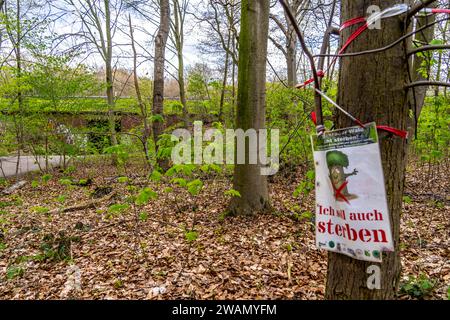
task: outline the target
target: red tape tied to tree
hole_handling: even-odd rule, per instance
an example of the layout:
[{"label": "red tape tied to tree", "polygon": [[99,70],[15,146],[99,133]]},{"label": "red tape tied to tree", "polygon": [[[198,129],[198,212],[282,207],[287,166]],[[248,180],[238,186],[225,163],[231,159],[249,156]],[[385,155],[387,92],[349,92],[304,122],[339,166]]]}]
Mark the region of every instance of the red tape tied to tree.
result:
[{"label": "red tape tied to tree", "polygon": [[[339,51],[338,54],[344,53],[348,46],[361,35],[364,31],[368,29],[370,25],[374,23],[380,19],[384,19],[392,17],[403,14],[409,10],[409,6],[405,4],[397,4],[378,13],[376,13],[368,17],[358,17],[350,19],[346,21],[340,26],[340,32],[352,26],[362,23],[365,23],[352,34],[350,36]],[[450,9],[429,8],[425,8],[420,11],[420,13],[437,14],[442,13],[446,14],[450,14]],[[312,78],[295,87],[299,88],[305,87],[314,82],[314,78]],[[322,70],[318,70],[318,77],[324,77],[326,73]],[[334,57],[331,64],[335,63],[338,57]]]},{"label": "red tape tied to tree", "polygon": [[[338,54],[342,54],[354,40],[358,38],[364,31],[368,29],[370,25],[374,23],[378,20],[396,16],[404,13],[409,10],[409,6],[405,4],[399,4],[386,9],[381,12],[373,14],[369,17],[359,17],[353,18],[343,23],[339,30],[342,31],[352,26],[362,23],[365,23],[353,33],[350,36],[339,51]],[[376,129],[391,133],[404,139],[408,139],[408,132],[391,127],[382,125],[378,125]],[[426,8],[420,11],[421,13],[436,14],[442,13],[446,14],[450,14],[450,9]],[[314,82],[314,78],[312,78],[295,87],[300,88],[305,87]],[[348,114],[347,112],[343,112],[347,115],[356,123],[361,126],[364,127],[361,121]],[[315,112],[311,112],[311,119],[317,126],[317,118]],[[324,70],[319,70],[317,75],[324,78],[325,74]],[[337,56],[332,60],[332,64],[335,63],[338,57]],[[339,110],[344,111],[340,107]]]},{"label": "red tape tied to tree", "polygon": [[[381,125],[377,125],[377,129],[383,131],[390,133],[399,137],[403,139],[407,139],[408,137],[408,132],[406,131],[397,129],[392,127]],[[310,115],[312,121],[317,127],[317,119],[316,114],[313,110]],[[359,120],[355,119],[358,125],[364,127],[364,126]]]}]

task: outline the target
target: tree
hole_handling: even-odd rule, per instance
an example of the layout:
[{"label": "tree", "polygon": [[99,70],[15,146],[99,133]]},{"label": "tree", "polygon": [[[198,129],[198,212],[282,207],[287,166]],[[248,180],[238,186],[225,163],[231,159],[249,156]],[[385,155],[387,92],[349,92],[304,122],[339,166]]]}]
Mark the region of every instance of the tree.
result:
[{"label": "tree", "polygon": [[[265,127],[265,112],[266,66],[269,18],[269,0],[241,0],[241,29],[239,39],[238,93],[236,127],[244,130],[253,129],[257,132]],[[230,212],[234,214],[250,215],[267,208],[269,200],[268,193],[267,177],[261,175],[261,165],[258,160],[258,164],[235,164],[233,184],[235,189],[240,193],[240,197],[234,197],[230,205]],[[248,140],[245,144],[245,150],[246,162],[249,157],[249,145]]]},{"label": "tree", "polygon": [[[408,116],[408,106],[407,95],[404,86],[408,79],[408,66],[405,46],[399,45],[387,51],[353,57],[345,57],[341,59],[338,89],[338,104],[345,106],[348,111],[364,123],[375,121],[380,124],[386,125],[405,130]],[[399,251],[399,233],[407,149],[406,140],[380,133],[380,148],[386,184],[387,197],[395,248],[395,252],[387,252],[383,254],[383,261],[379,266],[381,270],[381,290],[371,290],[367,288],[367,268],[374,263],[357,260],[338,253],[328,253],[328,272],[326,290],[326,299],[393,299],[397,291],[401,267]],[[382,21],[382,30],[369,30],[349,47],[348,52],[356,52],[373,48],[383,47],[403,36],[405,32],[404,22],[399,19],[387,19]],[[364,15],[369,3],[362,0],[343,0],[341,4],[341,21]],[[340,113],[336,117],[336,123],[338,128],[346,127],[354,125],[349,118]],[[377,0],[370,3],[385,8],[404,1]],[[341,33],[341,40],[348,39],[351,31],[346,30]]]},{"label": "tree", "polygon": [[75,15],[81,24],[81,28],[78,32],[64,36],[72,36],[84,39],[81,45],[89,45],[93,46],[104,62],[105,70],[105,80],[108,109],[109,130],[111,139],[112,146],[117,144],[115,116],[114,76],[113,59],[113,37],[116,33],[118,21],[123,8],[123,0],[104,0],[100,1],[86,0],[64,0],[66,4],[72,8]]},{"label": "tree", "polygon": [[[429,52],[419,53],[412,58],[411,69],[410,73],[411,77],[408,81],[420,81],[429,80],[431,73],[431,62],[433,55],[431,51]],[[413,112],[414,117],[410,121],[409,135],[412,136],[416,133],[417,122],[424,104],[427,91],[428,91],[428,86],[423,86],[416,88],[412,88],[409,92],[409,99],[410,107]],[[428,28],[415,35],[412,46],[415,47],[430,44],[434,37],[434,28]],[[424,15],[417,18],[416,29],[424,26],[435,21],[435,15],[428,16]],[[439,69],[437,72],[436,80],[439,81],[440,71]],[[439,90],[438,86],[436,89]]]},{"label": "tree", "polygon": [[13,74],[10,85],[2,90],[9,91],[13,98],[12,105],[17,101],[18,109],[18,114],[14,118],[14,126],[17,143],[17,155],[16,176],[18,176],[21,153],[25,146],[24,135],[24,119],[26,86],[25,81],[26,65],[31,63],[26,63],[24,57],[30,50],[43,44],[42,39],[43,26],[47,24],[50,13],[43,15],[35,8],[48,8],[37,0],[21,1],[17,0],[10,3],[3,1],[0,4],[0,8],[2,12],[1,19],[1,26],[4,30],[7,38],[5,42],[9,42],[10,48],[7,45],[0,47],[9,51],[1,62],[0,69],[9,69]]},{"label": "tree", "polygon": [[[286,60],[287,72],[287,81],[288,85],[292,87],[297,84],[297,37],[294,30],[292,25],[286,16],[286,23],[285,25],[277,15],[271,14],[270,17],[276,24],[277,28],[279,28],[282,32],[284,40],[284,45],[278,40],[271,36],[269,38],[274,45],[282,52]],[[302,11],[303,7],[309,5],[308,1],[300,0],[294,0],[286,2],[292,12],[297,19]]]},{"label": "tree", "polygon": [[177,80],[179,87],[180,101],[182,105],[183,115],[186,128],[189,124],[189,116],[187,106],[187,102],[185,85],[184,68],[184,60],[183,56],[184,44],[184,38],[185,34],[184,30],[187,8],[189,4],[189,0],[172,0],[173,4],[173,18],[170,25],[171,29],[171,35],[170,39],[175,49],[177,57],[178,64],[177,69],[178,73]]},{"label": "tree", "polygon": [[[210,0],[205,12],[200,16],[193,14],[199,21],[204,22],[205,35],[203,40],[201,40],[200,49],[202,52],[215,55],[218,60],[218,64],[223,64],[223,72],[222,85],[218,116],[219,121],[223,121],[224,106],[226,89],[229,73],[230,60],[232,65],[231,75],[233,108],[234,108],[235,92],[235,68],[238,63],[237,50],[235,45],[238,38],[237,26],[239,22],[238,2],[234,0]],[[225,57],[221,55],[223,50]]]},{"label": "tree", "polygon": [[143,131],[142,136],[138,139],[140,139],[143,145],[145,156],[147,163],[149,163],[150,159],[148,147],[148,139],[150,135],[150,127],[148,121],[148,113],[147,106],[143,99],[140,87],[139,79],[137,71],[138,65],[137,61],[138,57],[132,23],[131,14],[129,16],[129,35],[130,37],[133,56],[133,77],[135,90],[139,108],[141,113],[143,125]]},{"label": "tree", "polygon": [[[170,15],[170,7],[169,0],[160,0],[160,23],[158,33],[155,40],[154,71],[153,105],[153,138],[154,136],[156,154],[158,154],[158,140],[163,131],[163,120],[164,84],[164,77],[165,55],[166,45],[169,33]],[[158,157],[158,165],[162,168],[167,170],[167,160]]]}]

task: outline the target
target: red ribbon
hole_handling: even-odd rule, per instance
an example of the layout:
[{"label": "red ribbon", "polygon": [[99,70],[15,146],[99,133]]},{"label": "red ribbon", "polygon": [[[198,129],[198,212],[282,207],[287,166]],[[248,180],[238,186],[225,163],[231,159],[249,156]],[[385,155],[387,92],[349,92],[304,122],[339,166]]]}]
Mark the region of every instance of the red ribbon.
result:
[{"label": "red ribbon", "polygon": [[432,9],[432,13],[443,13],[450,14],[450,9],[441,9],[435,8],[437,9]]},{"label": "red ribbon", "polygon": [[[407,139],[408,135],[408,132],[406,131],[397,129],[392,127],[381,125],[377,125],[377,129],[383,131],[393,134],[403,139]],[[313,110],[310,115],[311,119],[315,125],[316,127],[317,125],[317,119],[316,114]],[[357,119],[357,124],[363,127],[365,126]]]},{"label": "red ribbon", "polygon": [[385,131],[400,137],[403,139],[407,139],[408,137],[408,132],[403,130],[400,130],[392,127],[380,125],[376,127],[379,130]]}]

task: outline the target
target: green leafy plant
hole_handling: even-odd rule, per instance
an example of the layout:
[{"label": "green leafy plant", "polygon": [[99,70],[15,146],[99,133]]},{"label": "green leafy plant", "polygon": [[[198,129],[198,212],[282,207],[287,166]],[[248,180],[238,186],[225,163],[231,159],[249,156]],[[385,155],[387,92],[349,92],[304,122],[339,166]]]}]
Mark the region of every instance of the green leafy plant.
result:
[{"label": "green leafy plant", "polygon": [[150,175],[150,180],[154,181],[155,182],[159,182],[161,179],[163,175],[158,171],[157,170],[153,170],[151,174]]},{"label": "green leafy plant", "polygon": [[124,166],[130,157],[130,154],[126,151],[127,147],[125,145],[121,144],[116,144],[118,145],[111,146],[104,149],[104,153],[113,155],[116,159],[118,165],[120,166]]},{"label": "green leafy plant", "polygon": [[61,261],[69,261],[71,257],[70,250],[72,242],[76,242],[80,241],[79,237],[75,237],[67,236],[64,232],[60,232],[56,237],[52,234],[48,234],[44,235],[43,239],[40,245],[40,253],[32,257],[33,260],[40,261],[60,262]]},{"label": "green leafy plant", "polygon": [[146,212],[141,212],[139,215],[139,219],[144,222],[148,220],[148,213]]},{"label": "green leafy plant", "polygon": [[186,241],[189,243],[191,243],[197,240],[198,236],[198,232],[194,231],[190,230],[192,231],[186,231],[185,234]]},{"label": "green leafy plant", "polygon": [[44,174],[41,178],[42,183],[46,184],[52,179],[52,175],[48,174]]},{"label": "green leafy plant", "polygon": [[226,191],[225,190],[224,195],[232,197],[241,197],[241,195],[239,191],[232,189]]},{"label": "green leafy plant", "polygon": [[315,184],[315,174],[314,170],[308,170],[306,174],[304,180],[300,182],[300,183],[295,190],[293,194],[294,197],[298,197],[301,195],[305,196],[312,192],[314,190]]},{"label": "green leafy plant", "polygon": [[57,201],[62,204],[64,204],[65,203],[67,199],[67,195],[64,194],[59,196],[56,198],[56,202]]},{"label": "green leafy plant", "polygon": [[147,188],[142,189],[136,198],[135,203],[136,205],[141,206],[147,204],[150,200],[154,200],[158,197],[157,193],[150,188],[149,187],[145,187]]},{"label": "green leafy plant", "polygon": [[49,213],[50,209],[46,207],[38,206],[36,206],[31,208],[33,212],[41,214],[45,214]]},{"label": "green leafy plant", "polygon": [[197,179],[194,180],[189,182],[188,182],[186,186],[189,193],[193,196],[197,196],[200,192],[203,187],[203,183],[201,180]]},{"label": "green leafy plant", "polygon": [[67,178],[63,178],[59,180],[59,182],[61,185],[68,186],[72,185],[72,183],[73,183],[71,179]]},{"label": "green leafy plant", "polygon": [[128,209],[129,209],[130,205],[128,204],[114,204],[110,206],[107,211],[108,211],[108,217],[113,217],[111,216],[117,215],[121,213],[122,213]]},{"label": "green leafy plant", "polygon": [[409,196],[403,196],[403,198],[402,198],[404,203],[407,204],[411,204],[412,202],[412,198]]},{"label": "green leafy plant", "polygon": [[129,182],[129,178],[127,177],[118,177],[117,180],[119,183],[127,183]]},{"label": "green leafy plant", "polygon": [[8,280],[11,280],[17,277],[20,277],[24,275],[25,270],[20,266],[12,265],[8,267],[6,271],[6,276]]},{"label": "green leafy plant", "polygon": [[405,281],[400,285],[400,293],[405,294],[418,299],[422,299],[430,295],[433,291],[437,282],[429,278],[425,274],[421,274],[421,275],[417,277],[411,276]]}]

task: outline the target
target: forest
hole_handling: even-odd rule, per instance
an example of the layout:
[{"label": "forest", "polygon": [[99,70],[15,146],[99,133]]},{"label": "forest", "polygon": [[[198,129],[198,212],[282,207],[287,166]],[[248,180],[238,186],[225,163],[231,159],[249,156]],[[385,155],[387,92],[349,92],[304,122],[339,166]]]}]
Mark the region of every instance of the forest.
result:
[{"label": "forest", "polygon": [[[0,0],[0,300],[450,300],[450,166],[450,0]],[[276,312],[275,305],[234,306],[241,312]],[[176,314],[191,314],[188,307],[176,304]],[[208,308],[191,307],[202,316]]]}]

